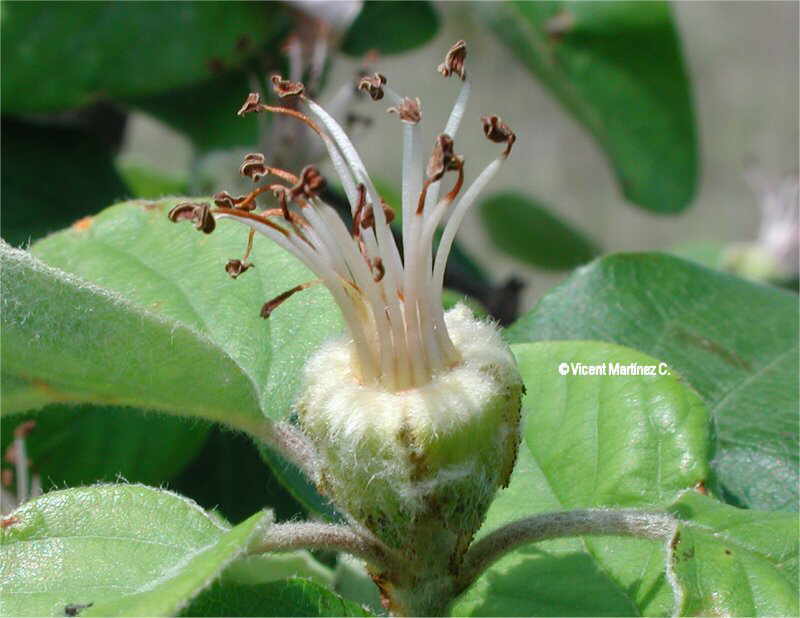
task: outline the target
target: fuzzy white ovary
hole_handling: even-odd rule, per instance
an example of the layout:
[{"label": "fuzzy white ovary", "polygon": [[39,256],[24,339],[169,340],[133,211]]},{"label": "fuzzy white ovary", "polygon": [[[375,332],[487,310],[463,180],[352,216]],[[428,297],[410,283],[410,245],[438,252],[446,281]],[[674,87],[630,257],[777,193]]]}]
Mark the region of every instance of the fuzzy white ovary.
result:
[{"label": "fuzzy white ovary", "polygon": [[[475,319],[467,307],[460,305],[446,314],[445,322],[454,345],[461,357],[460,364],[435,374],[430,382],[420,387],[397,391],[361,383],[354,368],[354,350],[350,339],[331,341],[317,352],[306,365],[305,384],[297,408],[304,431],[313,439],[325,462],[322,485],[332,498],[391,545],[403,544],[402,537],[414,527],[415,521],[432,517],[430,499],[445,492],[459,495],[459,504],[443,505],[437,525],[450,535],[442,543],[454,546],[472,535],[496,489],[507,481],[518,441],[520,401],[522,386],[513,356],[492,323]],[[448,515],[450,509],[465,512],[462,521]]]}]

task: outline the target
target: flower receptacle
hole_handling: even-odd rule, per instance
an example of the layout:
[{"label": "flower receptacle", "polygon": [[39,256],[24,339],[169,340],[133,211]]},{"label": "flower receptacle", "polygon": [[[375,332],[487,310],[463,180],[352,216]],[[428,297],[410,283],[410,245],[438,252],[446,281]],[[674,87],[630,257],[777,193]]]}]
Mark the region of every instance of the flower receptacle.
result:
[{"label": "flower receptacle", "polygon": [[523,387],[513,356],[492,323],[476,320],[463,304],[447,313],[446,325],[461,360],[457,365],[434,376],[428,385],[394,392],[379,386],[361,384],[355,373],[351,343],[345,340],[330,342],[311,359],[306,368],[305,387],[297,406],[301,427],[314,442],[322,461],[320,487],[332,500],[410,562],[431,564],[457,564],[478,528],[497,489],[506,484],[515,460],[519,438],[520,403]]}]

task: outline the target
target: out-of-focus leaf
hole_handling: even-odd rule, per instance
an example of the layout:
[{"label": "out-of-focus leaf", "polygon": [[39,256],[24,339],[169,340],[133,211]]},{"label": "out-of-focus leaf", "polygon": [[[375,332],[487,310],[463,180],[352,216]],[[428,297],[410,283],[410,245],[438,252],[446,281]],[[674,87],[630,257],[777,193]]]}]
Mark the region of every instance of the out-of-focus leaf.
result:
[{"label": "out-of-focus leaf", "polygon": [[186,179],[163,172],[152,167],[127,160],[117,160],[117,168],[133,197],[143,199],[158,199],[166,196],[177,195],[184,195],[188,189]]},{"label": "out-of-focus leaf", "polygon": [[725,247],[721,243],[707,242],[696,242],[694,243],[687,243],[676,246],[669,250],[669,253],[683,259],[694,262],[711,269],[724,270],[724,261]]},{"label": "out-of-focus leaf", "polygon": [[168,484],[169,488],[196,501],[204,508],[218,510],[228,521],[239,523],[256,511],[267,507],[274,511],[277,520],[285,520],[305,515],[304,509],[282,485],[259,455],[259,450],[248,436],[216,427],[211,430],[208,439],[198,457],[188,465],[178,477]]},{"label": "out-of-focus leaf", "polygon": [[342,50],[349,55],[360,56],[374,49],[384,55],[401,53],[422,45],[432,39],[439,28],[439,17],[435,8],[431,2],[414,0],[399,2],[383,0],[373,0],[364,3],[364,7],[347,32],[342,45]]},{"label": "out-of-focus leaf", "polygon": [[670,558],[677,585],[680,591],[677,615],[688,616],[797,616],[800,611],[798,607],[798,523],[796,515],[737,509],[693,492],[687,492],[670,509],[680,521],[674,541],[670,545]]},{"label": "out-of-focus leaf", "polygon": [[660,1],[636,2],[582,2],[561,0],[552,2],[510,2],[476,3],[477,7],[498,36],[589,130],[609,157],[624,196],[633,203],[658,213],[677,213],[688,206],[695,192],[698,173],[698,148],[690,83],[682,55],[680,41],[668,3]]},{"label": "out-of-focus leaf", "polygon": [[254,148],[259,142],[259,121],[269,119],[268,115],[249,114],[241,117],[236,114],[252,88],[246,74],[242,72],[232,72],[213,79],[162,94],[128,100],[132,106],[153,116],[189,138],[194,146],[201,151],[249,146]]},{"label": "out-of-focus leaf", "polygon": [[[104,98],[123,98],[153,94],[201,82],[242,64],[278,32],[283,25],[282,6],[277,3],[228,3],[206,2],[156,3],[124,3],[104,1],[90,3],[76,2],[8,3],[3,6],[2,71],[2,105],[4,113],[24,113],[51,112],[81,106]],[[176,107],[203,105],[199,100],[175,100]]]},{"label": "out-of-focus leaf", "polygon": [[240,558],[229,566],[221,576],[221,583],[252,586],[295,577],[301,577],[324,586],[331,586],[334,582],[334,575],[332,569],[318,561],[306,549],[289,552],[251,555]]},{"label": "out-of-focus leaf", "polygon": [[184,616],[222,617],[235,616],[248,616],[257,617],[264,616],[311,617],[368,616],[372,615],[353,602],[343,599],[329,589],[304,579],[291,579],[255,586],[236,585],[219,583],[208,589],[179,615]]},{"label": "out-of-focus leaf", "polygon": [[[114,166],[112,148],[96,136],[78,128],[32,124],[3,116],[2,126],[2,160],[0,181],[2,206],[2,220],[0,234],[11,245],[20,245],[67,226],[81,217],[98,211],[108,204],[126,196],[129,192]],[[3,23],[4,39],[7,24]],[[8,10],[11,5],[6,5],[3,10]]]},{"label": "out-of-focus leaf", "polygon": [[4,251],[16,276],[3,276],[3,362],[6,373],[49,384],[53,401],[113,402],[210,418],[243,429],[260,430],[264,415],[276,419],[287,415],[301,377],[300,367],[321,342],[340,330],[341,318],[326,290],[315,288],[287,301],[268,321],[258,317],[261,304],[311,277],[307,270],[278,246],[261,237],[256,240],[251,259],[256,266],[234,281],[223,270],[228,259],[242,255],[248,232],[235,222],[221,222],[213,235],[200,234],[190,225],[173,225],[165,214],[180,198],[156,202],[132,202],[109,208],[80,227],[52,235],[34,246],[34,254],[62,271],[52,269],[23,252]]},{"label": "out-of-focus leaf", "polygon": [[13,439],[13,428],[26,420],[35,419],[37,425],[27,438],[26,444],[33,471],[41,475],[44,490],[114,481],[123,478],[127,481],[158,485],[173,478],[200,452],[208,432],[207,424],[160,414],[148,413],[130,408],[87,406],[66,406],[55,404],[33,415],[2,416],[2,452],[6,449]]},{"label": "out-of-focus leaf", "polygon": [[334,586],[335,591],[343,597],[356,602],[376,614],[381,614],[385,611],[382,605],[379,590],[368,573],[364,562],[347,554],[340,554],[334,572],[335,581]]},{"label": "out-of-focus leaf", "polygon": [[328,500],[319,493],[311,482],[296,466],[265,446],[259,446],[259,451],[263,459],[269,467],[273,474],[289,492],[295,500],[310,512],[332,522],[342,521],[342,517]]},{"label": "out-of-focus leaf", "polygon": [[730,276],[671,256],[656,254],[622,254],[605,257],[583,267],[541,300],[535,309],[521,318],[507,333],[511,342],[572,339],[601,339],[636,348],[670,364],[701,394],[714,418],[718,443],[717,454],[713,462],[714,475],[726,499],[738,505],[767,510],[798,509],[798,400],[798,295]]},{"label": "out-of-focus leaf", "polygon": [[102,485],[48,493],[25,504],[11,515],[12,523],[2,530],[0,573],[0,614],[4,616],[54,616],[76,614],[83,616],[173,616],[202,590],[211,584],[224,569],[245,550],[252,537],[271,522],[269,513],[258,513],[239,526],[231,528],[207,514],[194,503],[173,493],[137,485]]},{"label": "out-of-focus leaf", "polygon": [[483,224],[494,244],[513,257],[532,266],[555,270],[571,269],[589,261],[598,255],[600,251],[593,242],[571,224],[557,217],[539,203],[521,194],[508,192],[493,195],[480,204],[480,213]]}]

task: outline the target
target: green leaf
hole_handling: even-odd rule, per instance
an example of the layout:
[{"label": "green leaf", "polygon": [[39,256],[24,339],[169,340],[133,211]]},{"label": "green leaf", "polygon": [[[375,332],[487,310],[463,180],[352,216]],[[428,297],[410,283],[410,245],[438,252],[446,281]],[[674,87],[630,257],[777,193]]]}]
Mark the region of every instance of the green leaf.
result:
[{"label": "green leaf", "polygon": [[181,615],[186,616],[212,616],[216,617],[239,616],[308,616],[312,617],[361,616],[371,615],[355,603],[343,599],[328,589],[317,584],[303,579],[291,579],[257,586],[250,586],[218,584],[210,588],[191,604]]},{"label": "green leaf", "polygon": [[231,529],[205,513],[192,502],[171,492],[134,485],[102,485],[49,493],[26,504],[12,514],[13,523],[2,530],[0,581],[3,592],[0,602],[0,614],[7,616],[60,616],[79,610],[81,616],[147,615],[162,616],[174,615],[219,575],[223,569],[245,550],[250,540],[271,519],[267,513],[258,513],[239,526]]},{"label": "green leaf", "polygon": [[[3,271],[2,283],[3,372],[15,381],[26,380],[48,401],[128,405],[199,416],[255,431],[263,419],[251,381],[225,352],[191,326],[155,314],[126,300],[121,296],[46,265],[25,251],[13,249],[2,242],[0,249]],[[16,396],[11,402],[3,401],[3,414],[22,410],[9,407],[21,401]],[[215,369],[202,372],[197,380],[197,367]]]},{"label": "green leaf", "polygon": [[795,514],[773,513],[737,509],[692,492],[682,496],[671,509],[680,520],[676,536],[670,547],[670,559],[680,593],[680,616],[796,616],[800,614],[798,603],[798,520]]},{"label": "green leaf", "polygon": [[[0,234],[11,245],[20,245],[67,226],[83,216],[94,212],[119,199],[126,197],[130,193],[114,166],[112,147],[98,136],[80,128],[31,124],[4,116],[2,123],[2,160],[0,182],[3,213]],[[42,162],[48,162],[46,182],[42,177]],[[12,5],[8,5],[2,10],[7,11]]]},{"label": "green leaf", "polygon": [[[676,376],[560,375],[561,363],[581,363],[592,366],[607,363],[657,365],[658,361],[638,352],[608,343],[575,341],[513,345],[513,349],[528,393],[523,401],[523,441],[509,487],[498,494],[477,537],[517,519],[547,511],[603,507],[656,508],[670,504],[680,492],[708,478],[709,435],[708,416],[701,399]],[[549,541],[515,550],[494,565],[456,602],[455,615],[574,616],[660,615],[670,613],[674,601],[665,577],[666,550],[662,543],[627,538],[587,537]]]},{"label": "green leaf", "polygon": [[696,190],[699,157],[691,90],[679,39],[667,2],[582,2],[561,0],[552,2],[507,2],[476,5],[498,36],[535,75],[541,80],[593,135],[610,160],[624,196],[639,206],[661,213],[677,213],[688,206]]},{"label": "green leaf", "polygon": [[764,510],[797,509],[798,499],[798,332],[798,297],[794,294],[749,282],[669,256],[656,254],[625,254],[605,257],[582,269],[540,301],[539,305],[507,331],[510,342],[567,339],[599,339],[633,347],[664,361],[681,374],[701,394],[714,418],[718,443],[713,469],[727,499],[735,504]]},{"label": "green leaf", "polygon": [[[233,3],[199,2],[142,4],[104,1],[91,3],[65,2],[31,3],[9,3],[3,7],[2,80],[2,105],[4,112],[32,113],[56,111],[86,105],[99,99],[132,97],[158,93],[204,81],[234,67],[238,67],[276,34],[283,24],[281,5],[268,3]],[[176,105],[196,105],[198,100],[176,101]]]},{"label": "green leaf", "polygon": [[386,55],[402,53],[422,45],[432,39],[438,30],[440,21],[436,10],[431,2],[414,0],[401,3],[383,0],[372,0],[364,3],[363,8],[346,33],[342,46],[342,51],[349,55],[360,56],[374,50]]},{"label": "green leaf", "polygon": [[207,424],[170,416],[143,412],[132,408],[52,405],[36,414],[6,416],[2,418],[2,438],[0,452],[4,452],[13,440],[13,428],[28,419],[36,419],[36,427],[26,439],[27,452],[34,471],[39,474],[45,491],[57,487],[86,485],[102,481],[115,481],[121,477],[128,481],[156,485],[174,478],[200,452],[208,433]]},{"label": "green leaf", "polygon": [[481,203],[480,208],[481,219],[493,243],[499,248],[515,258],[529,265],[554,270],[570,269],[589,261],[598,255],[600,251],[595,244],[571,224],[561,220],[540,204],[524,195],[517,193],[507,192],[493,195]]},{"label": "green leaf", "polygon": [[200,234],[190,225],[173,225],[165,214],[179,199],[156,202],[131,201],[105,210],[82,226],[57,233],[36,244],[32,251],[44,261],[82,279],[52,269],[23,252],[3,251],[15,276],[3,276],[4,371],[44,386],[54,401],[108,402],[205,417],[242,429],[259,431],[262,415],[275,419],[284,417],[292,404],[305,359],[327,338],[340,330],[341,319],[327,291],[319,286],[289,300],[266,321],[258,317],[261,303],[313,277],[301,264],[267,239],[257,237],[251,259],[256,266],[233,281],[222,268],[229,258],[241,256],[248,233],[234,222],[221,222],[213,235]]}]

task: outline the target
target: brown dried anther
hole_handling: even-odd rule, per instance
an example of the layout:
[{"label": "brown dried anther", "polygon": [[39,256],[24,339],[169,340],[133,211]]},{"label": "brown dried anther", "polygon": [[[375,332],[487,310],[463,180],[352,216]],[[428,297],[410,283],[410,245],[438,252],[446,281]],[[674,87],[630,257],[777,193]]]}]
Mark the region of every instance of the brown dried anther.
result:
[{"label": "brown dried anther", "polygon": [[452,138],[446,134],[440,134],[436,140],[433,151],[426,168],[426,173],[431,182],[439,181],[445,172],[459,170],[463,165],[463,157],[454,153],[453,149],[454,143]]},{"label": "brown dried anther", "polygon": [[448,77],[452,74],[457,74],[463,82],[466,78],[466,74],[464,65],[467,51],[465,41],[459,40],[450,48],[445,57],[444,62],[436,68],[444,77]]},{"label": "brown dried anther", "polygon": [[375,73],[361,78],[358,85],[358,90],[367,92],[372,99],[376,101],[382,99],[384,95],[383,85],[385,85],[387,80],[386,80],[385,76],[379,73]]},{"label": "brown dried anther", "polygon": [[370,263],[371,269],[374,273],[373,278],[376,283],[381,281],[385,274],[385,268],[382,259],[379,257],[375,257]]},{"label": "brown dried anther", "polygon": [[281,76],[276,74],[271,77],[271,81],[273,85],[273,88],[277,95],[281,98],[292,96],[297,96],[303,94],[305,87],[301,82],[293,82],[288,80],[284,80]]},{"label": "brown dried anther", "polygon": [[231,278],[235,279],[244,272],[255,265],[248,262],[244,262],[238,259],[232,259],[228,261],[225,267],[226,271]]},{"label": "brown dried anther", "polygon": [[212,199],[213,199],[216,206],[220,207],[235,208],[239,208],[241,204],[246,203],[242,208],[249,211],[255,209],[256,205],[253,201],[248,202],[249,196],[232,197],[227,191],[222,191],[215,194]]},{"label": "brown dried anther", "polygon": [[299,196],[309,199],[314,198],[319,192],[325,188],[326,184],[325,178],[321,175],[316,167],[312,165],[308,165],[303,168],[297,183],[290,190],[290,198],[294,199]]},{"label": "brown dried anther", "polygon": [[265,158],[263,154],[259,153],[250,153],[246,155],[240,168],[240,174],[249,178],[255,183],[259,182],[260,180],[270,172],[270,168],[265,164]]},{"label": "brown dried anther", "polygon": [[249,93],[244,103],[238,111],[237,114],[238,116],[242,116],[248,113],[257,112],[261,110],[261,102],[259,93]]},{"label": "brown dried anther", "polygon": [[196,229],[200,230],[207,234],[211,233],[215,228],[215,221],[210,209],[209,203],[181,203],[172,208],[168,214],[168,218],[173,222],[185,221],[186,220],[193,221]]},{"label": "brown dried anther", "polygon": [[511,151],[513,145],[516,139],[515,133],[497,116],[482,116],[481,119],[485,136],[490,140],[496,143],[506,143],[506,147],[503,152],[503,156],[508,157]]},{"label": "brown dried anther", "polygon": [[413,125],[418,123],[421,119],[421,102],[419,98],[413,99],[406,97],[404,97],[400,104],[400,105],[388,108],[388,113],[396,113],[402,121]]},{"label": "brown dried anther", "polygon": [[[364,208],[360,218],[360,225],[364,230],[375,225],[374,217],[374,213],[372,205],[370,204]],[[384,215],[387,223],[391,223],[395,218],[396,215],[394,209],[381,199],[381,205],[383,209]]]}]

